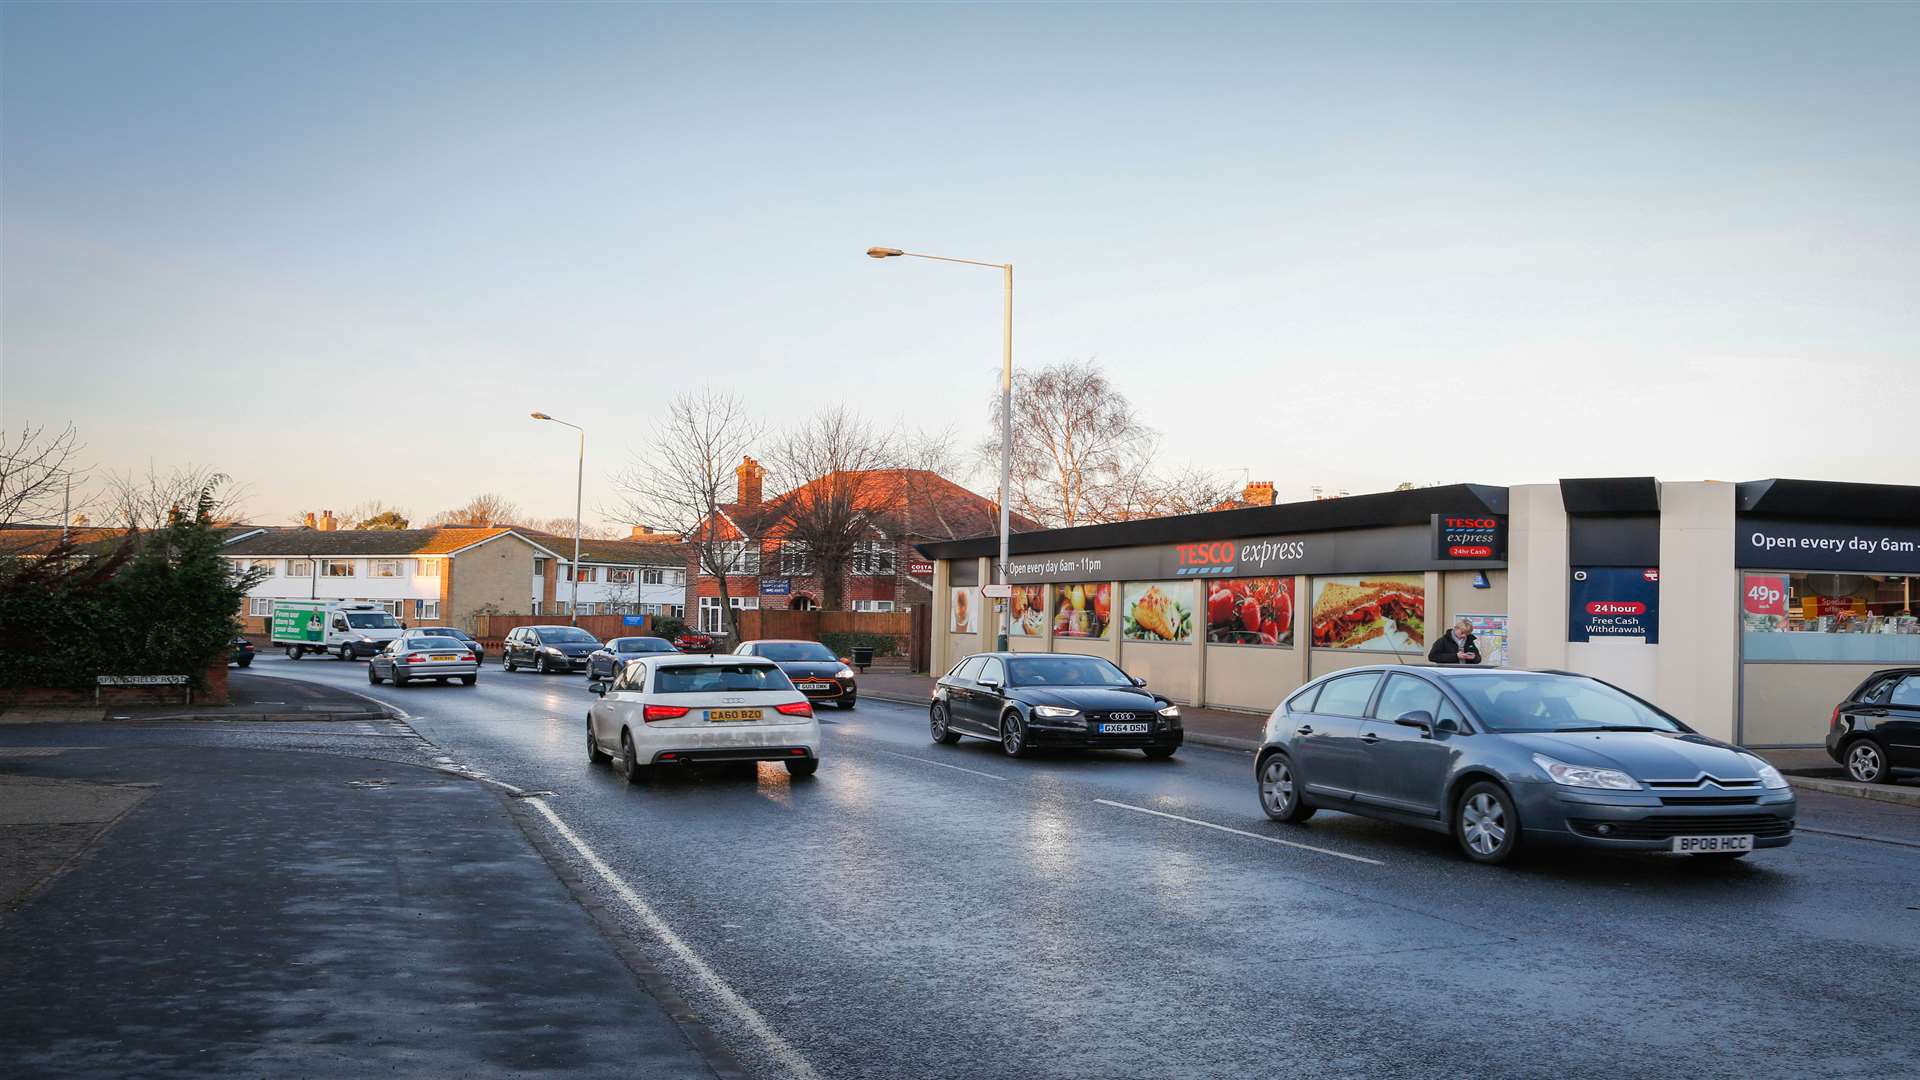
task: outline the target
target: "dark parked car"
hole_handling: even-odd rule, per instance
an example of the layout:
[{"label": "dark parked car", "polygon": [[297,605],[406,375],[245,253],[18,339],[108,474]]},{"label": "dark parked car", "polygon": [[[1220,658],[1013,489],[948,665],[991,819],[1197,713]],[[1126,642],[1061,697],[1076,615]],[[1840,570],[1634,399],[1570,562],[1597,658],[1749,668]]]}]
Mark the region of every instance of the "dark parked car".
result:
[{"label": "dark parked car", "polygon": [[843,709],[854,709],[857,701],[856,675],[845,658],[838,657],[822,643],[802,640],[769,640],[745,641],[734,650],[735,654],[761,657],[775,662],[811,703],[831,703]]},{"label": "dark parked car", "polygon": [[444,683],[456,678],[466,686],[476,685],[479,661],[460,639],[412,631],[395,640],[368,660],[368,681],[376,685],[389,679],[395,687],[406,686],[410,681],[435,680]]},{"label": "dark parked car", "polygon": [[668,640],[662,638],[647,636],[629,636],[610,639],[603,647],[588,655],[587,678],[612,680],[617,671],[626,661],[644,655],[678,652]]},{"label": "dark parked car", "polygon": [[1318,809],[1336,809],[1452,834],[1469,860],[1504,863],[1521,847],[1548,842],[1731,858],[1790,843],[1797,803],[1783,776],[1760,757],[1698,734],[1651,704],[1595,678],[1558,672],[1412,667],[1368,667],[1339,672],[1308,683],[1271,714],[1255,764],[1260,801],[1269,818],[1302,822]]},{"label": "dark parked car", "polygon": [[416,634],[450,637],[463,642],[472,653],[477,662],[484,663],[485,653],[483,645],[476,639],[466,632],[452,627],[421,627],[409,631]]},{"label": "dark parked car", "polygon": [[1039,747],[1140,749],[1153,759],[1173,756],[1184,739],[1179,707],[1145,689],[1144,680],[1133,678],[1104,658],[1077,655],[1021,653],[982,653],[966,657],[936,684],[929,714],[931,735],[936,742],[951,744],[968,735],[997,741],[1008,756],[1020,757]]},{"label": "dark parked car", "polygon": [[1876,671],[1834,709],[1825,745],[1830,756],[1845,767],[1852,780],[1873,784],[1892,782],[1897,772],[1920,770],[1920,666]]},{"label": "dark parked car", "polygon": [[591,654],[602,648],[602,643],[592,635],[577,627],[565,625],[520,626],[511,631],[503,641],[503,665],[509,673],[524,665],[542,673],[584,670]]},{"label": "dark parked car", "polygon": [[255,647],[250,640],[243,636],[236,636],[230,640],[230,651],[229,662],[242,668],[249,667],[255,655]]}]

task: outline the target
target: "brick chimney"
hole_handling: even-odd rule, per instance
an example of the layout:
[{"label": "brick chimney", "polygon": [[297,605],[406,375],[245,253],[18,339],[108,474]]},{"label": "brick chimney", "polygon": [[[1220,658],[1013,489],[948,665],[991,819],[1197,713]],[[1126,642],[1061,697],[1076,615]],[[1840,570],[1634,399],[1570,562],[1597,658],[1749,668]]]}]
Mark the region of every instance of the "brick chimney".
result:
[{"label": "brick chimney", "polygon": [[333,511],[329,509],[323,511],[318,526],[319,531],[336,531],[338,526]]},{"label": "brick chimney", "polygon": [[310,529],[317,529],[316,518],[314,512],[305,512],[303,519],[303,527]]},{"label": "brick chimney", "polygon": [[762,488],[765,469],[751,456],[745,456],[736,471],[737,483],[737,503],[744,506],[758,505],[762,500]]},{"label": "brick chimney", "polygon": [[661,530],[655,530],[644,524],[636,524],[631,527],[629,540],[645,541],[670,538],[672,534]]},{"label": "brick chimney", "polygon": [[1242,491],[1241,501],[1248,506],[1273,506],[1276,501],[1275,487],[1272,481],[1255,481],[1247,483]]}]

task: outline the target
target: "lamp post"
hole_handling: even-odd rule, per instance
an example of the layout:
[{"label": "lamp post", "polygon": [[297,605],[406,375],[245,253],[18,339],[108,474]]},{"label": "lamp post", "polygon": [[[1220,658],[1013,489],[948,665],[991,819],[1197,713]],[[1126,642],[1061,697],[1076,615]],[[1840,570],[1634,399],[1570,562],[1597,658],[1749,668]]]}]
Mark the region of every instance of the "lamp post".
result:
[{"label": "lamp post", "polygon": [[580,568],[581,512],[584,470],[584,428],[555,418],[545,413],[536,411],[530,414],[533,419],[557,423],[574,429],[579,434],[579,454],[576,484],[576,506],[573,559],[571,564],[569,609],[570,625],[577,625],[577,599]]},{"label": "lamp post", "polygon": [[[1013,265],[906,252],[895,248],[872,247],[866,252],[869,257],[877,259],[905,256],[1000,269],[1003,273],[1004,289],[1003,355],[1001,387],[1002,422],[999,497],[999,553],[998,568],[999,584],[1008,584],[1009,552],[1009,522],[1010,470],[1012,447],[1011,396],[1012,384],[1013,292]],[[996,647],[1001,652],[1007,650],[1010,631],[1011,604],[1003,601]]]}]

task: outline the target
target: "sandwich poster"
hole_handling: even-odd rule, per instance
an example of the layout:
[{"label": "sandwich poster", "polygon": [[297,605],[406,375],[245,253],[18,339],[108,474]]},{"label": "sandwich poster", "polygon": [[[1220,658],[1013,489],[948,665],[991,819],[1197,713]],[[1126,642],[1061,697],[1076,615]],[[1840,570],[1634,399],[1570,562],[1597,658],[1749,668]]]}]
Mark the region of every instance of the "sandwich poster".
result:
[{"label": "sandwich poster", "polygon": [[1289,646],[1293,645],[1294,577],[1266,577],[1219,580],[1208,584],[1207,611],[1207,639],[1208,643],[1271,646]]},{"label": "sandwich poster", "polygon": [[957,587],[951,589],[950,620],[950,631],[954,633],[967,634],[978,634],[981,602],[979,589],[970,587]]},{"label": "sandwich poster", "polygon": [[[1054,585],[1053,633],[1055,637],[1088,638],[1106,638],[1111,619],[1112,585],[1103,582]],[[1042,586],[1029,586],[1036,590]]]},{"label": "sandwich poster", "polygon": [[1122,637],[1130,641],[1187,642],[1193,639],[1193,614],[1196,597],[1195,582],[1163,582],[1159,583],[1127,583],[1124,589]]},{"label": "sandwich poster", "polygon": [[1041,637],[1045,635],[1046,625],[1046,586],[1038,584],[1024,585],[1011,585],[1008,603],[1010,608],[1010,637]]},{"label": "sandwich poster", "polygon": [[1377,574],[1313,579],[1312,644],[1316,648],[1382,652],[1425,652],[1425,609],[1424,576],[1419,574]]}]

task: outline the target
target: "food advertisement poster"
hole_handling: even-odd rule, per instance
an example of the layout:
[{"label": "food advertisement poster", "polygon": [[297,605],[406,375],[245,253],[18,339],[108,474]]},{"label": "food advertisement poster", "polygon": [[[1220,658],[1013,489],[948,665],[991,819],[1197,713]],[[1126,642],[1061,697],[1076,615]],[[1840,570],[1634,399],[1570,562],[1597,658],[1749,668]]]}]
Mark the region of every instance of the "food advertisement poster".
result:
[{"label": "food advertisement poster", "polygon": [[1124,589],[1122,632],[1124,638],[1131,641],[1190,642],[1194,635],[1193,614],[1196,597],[1195,582],[1161,582],[1157,583],[1127,583]]},{"label": "food advertisement poster", "polygon": [[1640,638],[1647,644],[1658,644],[1659,572],[1657,568],[1579,567],[1572,570],[1569,592],[1569,642],[1584,642],[1597,638]]},{"label": "food advertisement poster", "polygon": [[1426,640],[1424,574],[1374,574],[1367,575],[1315,578],[1313,583],[1312,644],[1317,648],[1380,652],[1405,652],[1424,653]]},{"label": "food advertisement poster", "polygon": [[1011,585],[1008,601],[1010,608],[1010,637],[1044,637],[1046,628],[1046,586],[1037,584],[1025,585]]},{"label": "food advertisement poster", "polygon": [[[1088,638],[1103,638],[1107,636],[1111,618],[1111,585],[1107,583],[1075,584],[1054,586],[1054,607],[1053,632],[1055,637]],[[1041,586],[1029,586],[1037,590]]]},{"label": "food advertisement poster", "polygon": [[969,587],[951,588],[950,621],[950,631],[954,633],[973,634],[979,631],[980,619],[981,597],[978,589]]},{"label": "food advertisement poster", "polygon": [[1272,646],[1291,646],[1293,642],[1294,577],[1257,577],[1220,580],[1208,583],[1207,614],[1207,641],[1212,644]]},{"label": "food advertisement poster", "polygon": [[1786,575],[1767,575],[1749,574],[1744,576],[1742,602],[1743,629],[1749,632],[1772,632],[1786,629],[1788,618],[1788,579]]}]

